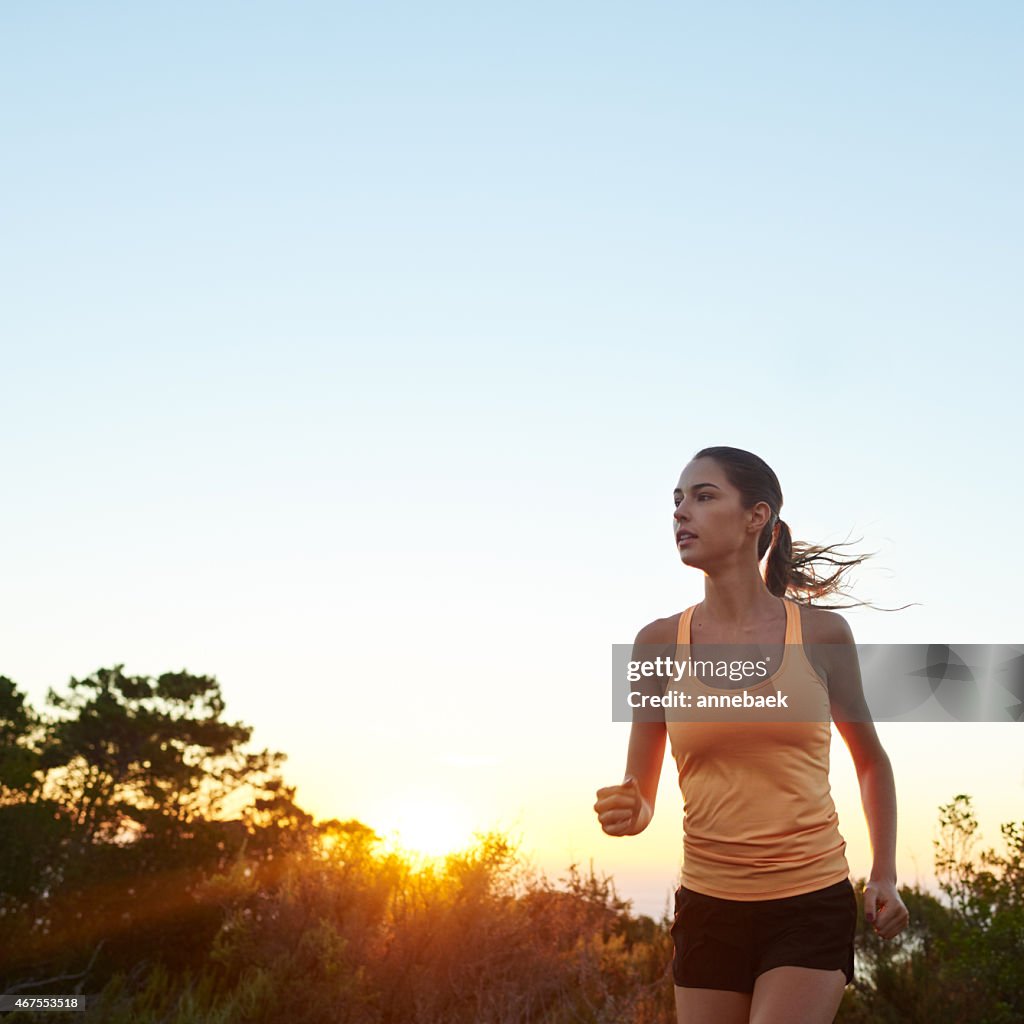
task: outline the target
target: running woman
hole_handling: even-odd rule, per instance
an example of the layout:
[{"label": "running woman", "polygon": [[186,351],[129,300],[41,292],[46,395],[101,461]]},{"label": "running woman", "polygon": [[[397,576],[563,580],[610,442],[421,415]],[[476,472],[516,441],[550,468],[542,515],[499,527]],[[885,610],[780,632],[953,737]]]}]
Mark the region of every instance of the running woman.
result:
[{"label": "running woman", "polygon": [[[634,713],[624,783],[598,789],[595,807],[603,832],[615,836],[637,835],[651,823],[668,735],[684,802],[683,882],[675,892],[673,973],[678,1024],[828,1024],[834,1020],[846,985],[853,980],[857,904],[828,779],[832,719],[849,749],[857,771],[874,860],[863,894],[865,917],[880,937],[890,939],[905,929],[910,916],[898,893],[895,862],[896,796],[893,772],[866,705],[851,628],[841,614],[808,603],[839,591],[840,576],[867,556],[845,561],[829,556],[833,548],[795,544],[779,515],[784,500],[777,476],[761,458],[744,450],[723,446],[701,449],[685,467],[674,492],[674,533],[681,563],[704,572],[705,600],[677,614],[650,623],[638,633],[633,657],[643,661],[643,649],[676,650],[675,659],[701,660],[701,645],[744,644],[768,651],[778,669],[767,681],[732,693],[782,693],[810,712],[800,722],[753,721],[760,712],[745,711],[742,724],[711,722],[682,711]],[[689,678],[682,687],[692,694],[724,692]],[[840,568],[822,579],[814,572],[817,561]],[[763,577],[759,568],[771,548]]]}]

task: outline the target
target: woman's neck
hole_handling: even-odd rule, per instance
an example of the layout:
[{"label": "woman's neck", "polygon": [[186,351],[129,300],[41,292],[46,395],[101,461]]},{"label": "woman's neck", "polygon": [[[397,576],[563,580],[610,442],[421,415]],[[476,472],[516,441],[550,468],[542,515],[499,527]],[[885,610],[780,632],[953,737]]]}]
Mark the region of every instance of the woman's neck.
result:
[{"label": "woman's neck", "polygon": [[705,597],[700,606],[703,617],[725,628],[742,626],[777,613],[779,598],[771,594],[760,575],[753,578],[745,576],[741,579],[723,580],[706,576],[705,581]]}]

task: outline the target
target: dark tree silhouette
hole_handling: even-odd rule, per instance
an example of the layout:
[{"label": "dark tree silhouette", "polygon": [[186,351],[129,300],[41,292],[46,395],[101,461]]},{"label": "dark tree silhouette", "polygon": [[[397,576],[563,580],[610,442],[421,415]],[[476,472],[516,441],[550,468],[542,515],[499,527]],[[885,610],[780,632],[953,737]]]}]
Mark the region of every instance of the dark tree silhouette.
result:
[{"label": "dark tree silhouette", "polygon": [[[220,922],[220,909],[198,897],[203,878],[220,869],[253,837],[256,854],[268,854],[281,830],[268,828],[283,816],[290,825],[302,821],[298,807],[285,814],[292,795],[279,776],[285,754],[245,751],[253,730],[243,723],[222,721],[225,704],[216,678],[182,671],[152,677],[127,675],[120,664],[69,682],[66,694],[47,691],[48,714],[37,715],[11,680],[0,678],[0,833],[0,984],[22,976],[66,973],[92,960],[101,942],[105,950],[95,969],[100,972],[133,957],[182,962],[202,957],[203,941],[210,941]],[[247,796],[250,810],[233,820],[220,820],[227,799]]]}]

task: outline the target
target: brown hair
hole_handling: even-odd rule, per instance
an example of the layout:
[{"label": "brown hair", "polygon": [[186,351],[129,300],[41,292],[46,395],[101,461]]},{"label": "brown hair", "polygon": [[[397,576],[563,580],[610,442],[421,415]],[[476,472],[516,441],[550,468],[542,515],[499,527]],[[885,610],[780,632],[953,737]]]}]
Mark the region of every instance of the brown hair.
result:
[{"label": "brown hair", "polygon": [[[765,582],[772,595],[783,597],[792,594],[800,594],[800,602],[809,605],[825,596],[842,594],[841,585],[844,574],[877,552],[848,559],[834,558],[836,549],[846,544],[819,546],[793,541],[788,525],[779,518],[784,497],[777,476],[768,464],[751,452],[727,446],[701,448],[692,458],[711,458],[721,467],[731,485],[738,489],[744,508],[751,508],[759,502],[766,502],[773,513],[758,539],[757,553],[759,564],[771,545],[765,572]],[[864,600],[852,604],[820,606],[835,609],[864,606],[875,607]],[[823,575],[819,570],[820,565],[836,566],[834,573]],[[778,534],[772,542],[775,523],[778,522]]]}]

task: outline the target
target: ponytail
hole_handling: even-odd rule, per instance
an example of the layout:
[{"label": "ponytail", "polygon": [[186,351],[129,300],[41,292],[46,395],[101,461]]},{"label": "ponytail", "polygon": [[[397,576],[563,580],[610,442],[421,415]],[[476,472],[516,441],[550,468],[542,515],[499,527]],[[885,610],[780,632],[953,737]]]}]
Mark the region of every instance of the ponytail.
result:
[{"label": "ponytail", "polygon": [[[844,575],[851,569],[871,557],[867,554],[847,560],[831,557],[840,545],[816,546],[793,541],[788,525],[779,518],[776,537],[772,544],[765,571],[765,583],[774,596],[785,597],[792,593],[798,595],[801,602],[809,605],[827,596],[840,594]],[[856,601],[851,605],[829,605],[832,609],[853,607],[868,603]],[[821,565],[838,566],[831,574],[822,573]]]}]

